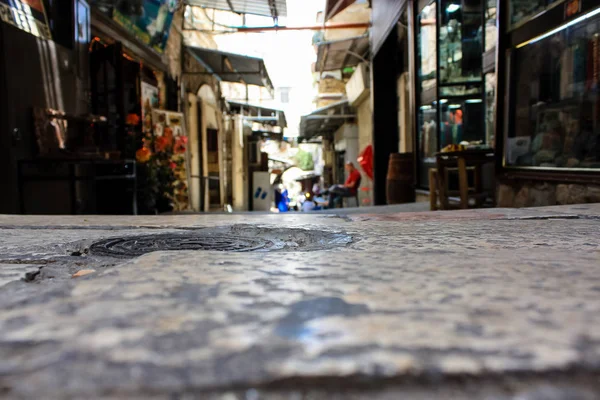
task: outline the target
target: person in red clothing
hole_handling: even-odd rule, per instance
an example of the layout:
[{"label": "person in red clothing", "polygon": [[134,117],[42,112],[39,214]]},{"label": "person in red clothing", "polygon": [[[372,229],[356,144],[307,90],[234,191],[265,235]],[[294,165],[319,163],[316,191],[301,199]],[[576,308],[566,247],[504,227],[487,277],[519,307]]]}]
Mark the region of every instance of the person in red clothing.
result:
[{"label": "person in red clothing", "polygon": [[328,208],[332,208],[336,206],[336,200],[339,198],[348,197],[352,197],[356,196],[362,178],[360,172],[357,170],[352,162],[346,162],[345,168],[348,172],[348,177],[344,185],[335,185],[331,186],[328,190],[329,194]]}]

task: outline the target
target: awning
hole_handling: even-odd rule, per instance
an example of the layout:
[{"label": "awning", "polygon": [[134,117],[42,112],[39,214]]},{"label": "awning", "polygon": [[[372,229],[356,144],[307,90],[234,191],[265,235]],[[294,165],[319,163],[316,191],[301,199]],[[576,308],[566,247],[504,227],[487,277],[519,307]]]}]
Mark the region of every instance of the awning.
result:
[{"label": "awning", "polygon": [[327,21],[342,11],[349,6],[353,4],[357,0],[326,0],[325,15],[325,21]]},{"label": "awning", "polygon": [[286,0],[188,0],[185,2],[189,5],[216,9],[221,10],[229,11],[240,14],[252,14],[256,15],[269,16],[275,19],[287,16],[287,11]]},{"label": "awning", "polygon": [[[219,80],[229,82],[235,82],[266,87],[272,94],[274,89],[266,69],[263,59],[209,49],[193,47],[188,46],[187,51],[208,71],[207,74],[215,75]],[[183,73],[198,74],[198,72],[185,71]]]},{"label": "awning", "polygon": [[315,69],[319,72],[337,70],[358,65],[360,62],[367,61],[369,48],[369,39],[367,35],[335,41],[323,42],[318,45],[318,55]]},{"label": "awning", "polygon": [[318,109],[307,115],[301,117],[300,128],[300,141],[319,136],[324,136],[333,135],[345,122],[354,120],[356,116],[355,112],[349,104],[347,99]]},{"label": "awning", "polygon": [[261,123],[259,124],[278,126],[282,128],[286,128],[287,124],[285,112],[281,110],[269,108],[257,105],[252,105],[250,104],[227,100],[230,111],[244,115],[248,121]]}]

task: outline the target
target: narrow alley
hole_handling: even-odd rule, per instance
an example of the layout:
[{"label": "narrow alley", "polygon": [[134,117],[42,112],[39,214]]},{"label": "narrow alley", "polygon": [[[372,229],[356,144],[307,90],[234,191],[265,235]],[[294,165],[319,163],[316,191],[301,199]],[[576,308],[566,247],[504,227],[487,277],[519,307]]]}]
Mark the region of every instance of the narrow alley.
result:
[{"label": "narrow alley", "polygon": [[0,0],[0,399],[127,399],[292,400],[307,399],[594,400],[600,395],[600,0]]}]

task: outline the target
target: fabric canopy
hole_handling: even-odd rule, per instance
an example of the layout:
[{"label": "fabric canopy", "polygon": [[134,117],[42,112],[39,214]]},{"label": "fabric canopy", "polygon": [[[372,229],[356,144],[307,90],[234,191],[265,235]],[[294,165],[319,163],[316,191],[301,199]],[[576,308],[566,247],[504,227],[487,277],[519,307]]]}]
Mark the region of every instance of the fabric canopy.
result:
[{"label": "fabric canopy", "polygon": [[368,58],[369,44],[369,39],[367,35],[335,41],[318,43],[318,53],[316,67],[318,72],[338,70],[348,67],[355,66],[361,62],[366,61],[365,57]]}]

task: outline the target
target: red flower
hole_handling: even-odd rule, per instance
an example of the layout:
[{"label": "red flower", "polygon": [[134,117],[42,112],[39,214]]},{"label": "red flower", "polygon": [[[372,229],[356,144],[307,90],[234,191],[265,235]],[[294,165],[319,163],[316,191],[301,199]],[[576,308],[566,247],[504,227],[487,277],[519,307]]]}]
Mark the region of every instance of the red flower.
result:
[{"label": "red flower", "polygon": [[174,151],[176,154],[180,154],[185,153],[186,149],[186,145],[188,140],[186,136],[178,136],[176,140],[174,147]]},{"label": "red flower", "polygon": [[170,144],[168,139],[165,136],[161,136],[155,139],[155,151],[157,152],[161,152],[165,150]]},{"label": "red flower", "polygon": [[147,147],[143,147],[136,151],[136,157],[137,161],[141,163],[145,163],[150,160],[151,155],[152,157],[152,153]]},{"label": "red flower", "polygon": [[175,170],[177,168],[177,164],[174,162],[170,162],[170,165],[169,165],[172,170]]},{"label": "red flower", "polygon": [[173,142],[173,132],[171,128],[167,127],[165,127],[164,130],[163,135],[168,141],[168,142],[170,146]]}]

